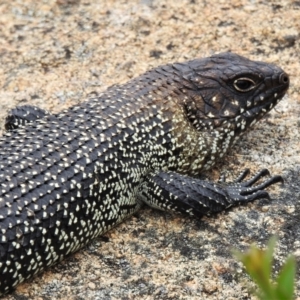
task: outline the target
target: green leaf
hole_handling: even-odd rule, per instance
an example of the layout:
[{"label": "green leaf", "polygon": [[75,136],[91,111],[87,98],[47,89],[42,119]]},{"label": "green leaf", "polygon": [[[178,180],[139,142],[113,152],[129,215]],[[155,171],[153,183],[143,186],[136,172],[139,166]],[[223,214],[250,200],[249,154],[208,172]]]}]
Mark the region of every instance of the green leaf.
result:
[{"label": "green leaf", "polygon": [[295,257],[291,256],[285,262],[280,271],[275,283],[272,282],[272,266],[274,249],[276,240],[273,236],[270,240],[266,249],[262,250],[254,245],[251,245],[250,249],[245,253],[234,251],[235,256],[244,264],[247,272],[256,283],[258,285],[259,289],[256,294],[260,300],[292,300],[294,293],[294,286],[296,267]]},{"label": "green leaf", "polygon": [[274,288],[270,282],[272,266],[274,247],[276,242],[276,238],[271,238],[269,242],[266,250],[262,250],[252,244],[250,248],[246,253],[235,253],[235,256],[243,263],[245,267],[247,272],[257,284],[261,290],[261,294],[267,297],[273,297],[274,292]]},{"label": "green leaf", "polygon": [[278,299],[289,300],[293,299],[294,289],[295,274],[296,270],[296,265],[295,258],[292,256],[288,257],[288,258],[280,271],[276,281],[277,281],[276,292],[279,297],[278,298]]}]

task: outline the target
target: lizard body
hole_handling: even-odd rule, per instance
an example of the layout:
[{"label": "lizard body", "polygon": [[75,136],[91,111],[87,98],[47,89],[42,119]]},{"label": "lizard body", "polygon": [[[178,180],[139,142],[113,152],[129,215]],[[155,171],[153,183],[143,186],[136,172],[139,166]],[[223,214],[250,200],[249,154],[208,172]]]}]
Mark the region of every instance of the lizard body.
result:
[{"label": "lizard body", "polygon": [[274,176],[255,186],[256,181],[268,173],[264,171],[244,182],[245,172],[231,184],[223,182],[212,183],[195,178],[203,171],[210,169],[218,159],[222,158],[238,137],[276,105],[284,95],[289,85],[289,78],[280,68],[266,63],[252,61],[232,53],[222,53],[203,59],[197,59],[184,63],[170,64],[153,69],[125,84],[110,87],[103,94],[54,115],[29,106],[15,109],[7,119],[6,126],[8,130],[0,140],[0,293],[6,293],[19,283],[61,260],[66,256],[81,248],[98,235],[102,234],[138,210],[143,203],[164,210],[170,210],[199,216],[221,211],[230,206],[268,196],[265,187],[281,180],[281,176]]}]

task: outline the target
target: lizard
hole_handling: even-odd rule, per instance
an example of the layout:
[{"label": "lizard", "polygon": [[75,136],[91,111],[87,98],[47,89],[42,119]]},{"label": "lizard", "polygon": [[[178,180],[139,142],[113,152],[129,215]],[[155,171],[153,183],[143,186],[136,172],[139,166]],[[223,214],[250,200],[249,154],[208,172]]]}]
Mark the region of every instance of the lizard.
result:
[{"label": "lizard", "polygon": [[16,285],[60,261],[84,246],[94,238],[104,233],[140,209],[144,203],[158,209],[191,215],[197,218],[222,211],[232,206],[262,198],[270,198],[266,188],[282,180],[281,175],[271,176],[265,168],[247,180],[249,170],[245,170],[233,182],[202,180],[199,176],[203,171],[211,169],[218,160],[223,158],[236,141],[283,98],[289,86],[289,76],[280,68],[269,63],[254,61],[230,52],[225,52],[205,58],[197,58],[186,62],[169,64],[155,68],[124,84],[111,86],[101,94],[53,115],[37,107],[27,105],[16,108],[9,113],[5,125],[6,131],[0,140],[0,293],[4,294],[12,290]]}]

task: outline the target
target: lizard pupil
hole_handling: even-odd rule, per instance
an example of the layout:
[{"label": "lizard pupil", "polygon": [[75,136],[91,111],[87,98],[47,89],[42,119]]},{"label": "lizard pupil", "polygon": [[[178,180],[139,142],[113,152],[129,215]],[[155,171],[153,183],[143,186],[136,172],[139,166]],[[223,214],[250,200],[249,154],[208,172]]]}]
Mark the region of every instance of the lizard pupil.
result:
[{"label": "lizard pupil", "polygon": [[233,84],[236,90],[242,92],[247,92],[251,90],[255,87],[255,83],[252,79],[248,78],[238,78],[240,79],[236,79]]}]

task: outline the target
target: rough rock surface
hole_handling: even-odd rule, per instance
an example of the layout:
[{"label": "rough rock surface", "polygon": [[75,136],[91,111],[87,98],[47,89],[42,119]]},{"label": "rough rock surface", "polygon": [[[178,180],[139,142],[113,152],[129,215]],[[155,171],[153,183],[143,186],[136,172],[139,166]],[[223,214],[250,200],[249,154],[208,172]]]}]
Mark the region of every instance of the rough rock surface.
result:
[{"label": "rough rock surface", "polygon": [[[2,129],[7,111],[17,105],[31,104],[56,112],[104,90],[112,84],[122,83],[152,67],[165,63],[206,56],[216,52],[229,50],[251,58],[275,63],[282,67],[292,77],[289,94],[268,117],[256,125],[231,151],[224,162],[205,175],[213,179],[226,169],[229,178],[248,166],[253,172],[266,166],[274,174],[284,174],[286,184],[270,188],[272,201],[261,200],[249,205],[235,208],[215,217],[199,220],[165,213],[146,208],[120,225],[56,266],[18,287],[7,299],[228,299],[255,299],[249,292],[249,287],[254,286],[245,274],[241,265],[233,259],[230,250],[234,248],[245,250],[253,241],[261,246],[265,245],[270,236],[277,234],[279,238],[274,267],[275,274],[288,253],[294,253],[300,264],[300,118],[300,1],[264,1],[252,0],[218,1],[190,0],[176,1],[158,0],[107,1],[77,0],[1,0],[0,7],[0,125]],[[296,298],[300,299],[300,274],[298,270]]]}]

